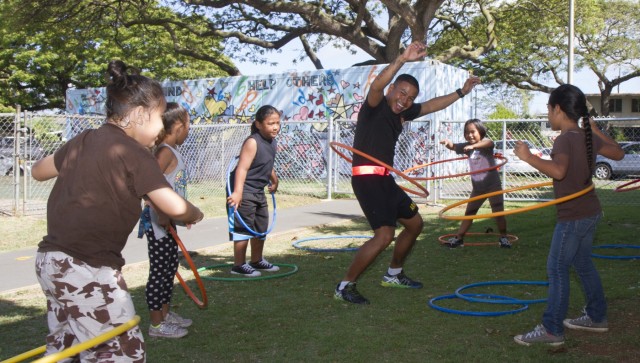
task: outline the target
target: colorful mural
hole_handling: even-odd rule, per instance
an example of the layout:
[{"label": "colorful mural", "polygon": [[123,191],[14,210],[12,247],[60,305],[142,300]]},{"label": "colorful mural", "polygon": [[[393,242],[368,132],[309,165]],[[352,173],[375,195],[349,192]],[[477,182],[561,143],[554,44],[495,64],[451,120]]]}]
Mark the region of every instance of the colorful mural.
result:
[{"label": "colorful mural", "polygon": [[[356,119],[361,105],[374,78],[385,65],[374,65],[344,69],[322,70],[265,75],[231,77],[178,81],[166,81],[162,83],[167,100],[179,103],[189,110],[193,124],[235,123],[250,123],[257,108],[268,103],[283,111],[283,122],[296,121],[327,120],[329,116],[338,119]],[[407,63],[399,73],[409,73],[417,78],[422,88],[417,101],[423,100],[448,93],[461,86],[468,76],[466,71],[432,61]],[[104,88],[91,88],[89,89],[71,89],[67,91],[67,104],[66,111],[71,114],[97,115],[104,114],[104,106],[106,95]],[[453,107],[442,111],[444,119],[463,119],[464,112]]]}]

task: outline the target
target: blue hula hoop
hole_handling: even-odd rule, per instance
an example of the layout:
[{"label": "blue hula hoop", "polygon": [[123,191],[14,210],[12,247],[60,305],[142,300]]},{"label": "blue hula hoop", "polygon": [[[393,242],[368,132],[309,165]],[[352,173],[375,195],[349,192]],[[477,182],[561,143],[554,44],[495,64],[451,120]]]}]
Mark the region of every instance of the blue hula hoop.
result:
[{"label": "blue hula hoop", "polygon": [[[268,235],[271,231],[275,225],[277,216],[276,209],[276,204],[275,193],[270,193],[272,197],[273,208],[272,223],[268,228],[266,232],[257,232],[250,228],[245,222],[240,215],[236,208],[228,207],[228,213],[230,219],[234,215],[244,228],[251,234],[256,237],[263,237]],[[238,160],[240,156],[236,156],[229,164],[227,171],[227,191],[228,195],[232,194],[231,190],[230,175],[234,165],[234,161]]]},{"label": "blue hula hoop", "polygon": [[349,238],[365,238],[369,239],[373,236],[359,235],[345,235],[343,236],[338,235],[334,236],[327,236],[311,237],[298,240],[291,244],[293,247],[298,249],[315,252],[343,252],[358,251],[359,247],[331,248],[316,248],[310,247],[300,246],[300,244],[311,241],[318,240],[330,239]]},{"label": "blue hula hoop", "polygon": [[507,300],[502,297],[495,299],[487,298],[489,299],[474,297],[479,294],[463,294],[461,291],[469,288],[481,286],[502,285],[534,285],[547,286],[550,284],[545,281],[492,281],[488,282],[482,282],[469,284],[461,287],[455,290],[455,296],[464,300],[471,302],[476,302],[500,304],[525,304],[542,303],[547,301],[547,298],[526,300],[509,297]]},{"label": "blue hula hoop", "polygon": [[508,302],[504,302],[523,306],[519,308],[511,310],[490,312],[469,311],[446,308],[435,304],[436,301],[447,299],[454,299],[459,297],[453,293],[449,295],[444,295],[432,298],[428,301],[428,305],[432,308],[444,312],[454,314],[469,316],[473,316],[490,317],[499,316],[518,313],[528,309],[529,305],[525,304],[514,302],[512,298],[504,296],[488,294],[471,294],[467,296],[486,297],[490,299],[502,299]]},{"label": "blue hula hoop", "polygon": [[[591,255],[592,257],[608,259],[618,259],[623,260],[636,259],[640,259],[640,255],[622,256],[618,256],[604,255],[592,253]],[[591,246],[593,249],[600,248],[622,249],[623,248],[633,248],[637,249],[640,248],[640,245],[618,244],[610,244],[608,245]]]}]

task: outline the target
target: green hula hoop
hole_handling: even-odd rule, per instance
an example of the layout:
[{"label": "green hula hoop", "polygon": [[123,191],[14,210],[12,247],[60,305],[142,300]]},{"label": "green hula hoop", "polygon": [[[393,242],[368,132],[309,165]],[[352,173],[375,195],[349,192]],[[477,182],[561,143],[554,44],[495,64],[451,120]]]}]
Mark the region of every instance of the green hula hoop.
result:
[{"label": "green hula hoop", "polygon": [[[200,276],[202,279],[218,281],[250,281],[271,279],[285,277],[293,274],[298,271],[298,266],[294,264],[274,263],[273,265],[281,267],[288,267],[292,270],[276,274],[272,274],[264,275],[256,277],[226,277],[206,276],[202,275]],[[234,265],[231,263],[226,263],[224,264],[217,264],[198,268],[197,272],[219,268],[227,267],[231,267]]]}]

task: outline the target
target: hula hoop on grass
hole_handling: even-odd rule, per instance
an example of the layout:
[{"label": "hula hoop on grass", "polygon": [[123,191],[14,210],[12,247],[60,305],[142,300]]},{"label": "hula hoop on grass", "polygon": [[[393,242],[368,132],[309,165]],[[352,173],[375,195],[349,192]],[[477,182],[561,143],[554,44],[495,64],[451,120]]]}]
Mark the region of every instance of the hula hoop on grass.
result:
[{"label": "hula hoop on grass", "polygon": [[[499,242],[473,242],[469,243],[465,242],[463,246],[492,246],[499,245]],[[478,236],[500,236],[500,233],[489,233],[469,232],[464,235],[466,236],[470,235],[473,236],[477,235]],[[447,239],[456,236],[456,234],[446,234],[438,237],[440,244],[445,245],[447,244]],[[510,243],[515,243],[519,239],[516,235],[507,234],[507,237]]]},{"label": "hula hoop on grass", "polygon": [[[591,255],[592,257],[610,259],[618,259],[622,260],[635,259],[640,259],[640,255],[620,256],[615,256],[592,253]],[[606,245],[592,246],[593,249],[600,248],[604,248],[619,249],[626,248],[639,249],[640,245],[618,244],[609,244],[611,245]]]},{"label": "hula hoop on grass", "polygon": [[[499,154],[495,154],[494,157],[502,160],[502,162],[495,165],[491,167],[485,168],[478,170],[455,174],[437,176],[433,177],[413,177],[414,180],[426,181],[433,180],[457,177],[476,174],[485,172],[497,169],[505,165],[509,160],[503,156]],[[465,157],[461,157],[437,161],[427,163],[415,166],[410,168],[403,171],[403,173],[408,174],[413,171],[428,167],[434,165],[443,163],[469,159],[466,155]]]},{"label": "hula hoop on grass", "polygon": [[614,192],[626,192],[635,190],[640,189],[640,185],[632,187],[627,187],[634,184],[640,183],[640,179],[637,179],[630,182],[625,183],[621,185],[620,185],[614,189]]},{"label": "hula hoop on grass", "polygon": [[208,299],[206,294],[206,290],[197,269],[188,252],[188,251],[182,242],[174,228],[171,226],[169,226],[169,231],[178,245],[182,251],[185,258],[193,273],[202,296],[202,300],[195,296],[195,295],[186,283],[184,279],[181,277],[180,273],[176,271],[176,277],[179,281],[185,292],[194,302],[199,308],[203,309],[207,307],[208,303]]},{"label": "hula hoop on grass", "polygon": [[481,199],[488,198],[493,196],[525,189],[530,189],[538,187],[550,186],[553,182],[544,182],[517,187],[484,194],[469,199],[454,203],[442,209],[439,213],[440,218],[451,220],[466,220],[491,218],[529,211],[557,204],[576,198],[585,194],[594,189],[594,184],[591,184],[584,189],[575,193],[559,198],[525,207],[518,208],[510,210],[479,215],[455,216],[448,216],[444,215],[445,212],[455,207]]},{"label": "hula hoop on grass", "polygon": [[311,237],[298,240],[291,244],[293,247],[298,249],[315,252],[344,252],[357,251],[359,247],[331,248],[315,248],[311,247],[301,246],[301,244],[311,241],[318,240],[332,239],[351,238],[364,238],[369,239],[373,236],[357,235],[347,235],[345,236],[327,236]]},{"label": "hula hoop on grass", "polygon": [[[454,299],[459,297],[454,294],[450,294],[436,297],[429,300],[428,305],[432,308],[444,312],[454,314],[469,316],[499,316],[518,313],[528,309],[529,306],[526,304],[520,304],[515,302],[511,302],[512,304],[517,305],[523,305],[522,307],[512,310],[491,312],[487,312],[469,311],[446,308],[435,304],[436,301],[447,299]],[[506,301],[510,301],[512,298],[504,296],[487,294],[472,294],[475,296],[482,297],[482,296],[493,299],[503,299]],[[506,302],[507,304],[510,302]]]},{"label": "hula hoop on grass", "polygon": [[[283,273],[275,274],[264,275],[256,277],[237,277],[239,278],[227,277],[202,276],[203,279],[218,281],[248,281],[263,280],[270,279],[279,278],[291,275],[298,271],[298,266],[294,264],[280,264],[274,263],[273,265],[281,267],[288,267],[292,270]],[[198,271],[202,271],[215,269],[222,268],[231,267],[234,265],[231,263],[227,263],[225,264],[217,264],[209,266],[199,268]]]},{"label": "hula hoop on grass", "polygon": [[[240,215],[236,208],[233,208],[233,213],[244,228],[251,234],[256,237],[263,237],[268,235],[271,231],[275,225],[277,216],[276,211],[276,204],[275,193],[270,193],[272,197],[273,209],[272,222],[265,233],[257,232],[251,229],[245,222]],[[239,156],[236,156],[229,164],[227,171],[227,191],[228,195],[232,195],[231,190],[230,176],[235,160],[239,159]],[[232,209],[232,206],[227,208]]]},{"label": "hula hoop on grass", "polygon": [[[32,363],[53,363],[63,359],[76,355],[82,351],[86,350],[95,346],[124,333],[125,332],[138,325],[140,318],[137,314],[132,319],[104,333],[86,341],[71,346],[57,353],[46,356],[35,361]],[[10,362],[19,362],[15,361],[11,360]]]},{"label": "hula hoop on grass", "polygon": [[46,351],[46,345],[44,345],[39,347],[20,354],[2,361],[0,363],[15,363],[23,361],[33,357],[37,355],[44,354]]},{"label": "hula hoop on grass", "polygon": [[498,299],[488,299],[473,297],[479,294],[464,294],[460,292],[466,289],[481,286],[504,285],[534,285],[547,286],[550,284],[545,281],[491,281],[489,282],[482,282],[469,284],[461,287],[455,290],[455,294],[457,297],[467,301],[474,302],[501,304],[525,304],[542,303],[547,301],[547,298],[525,300],[509,297],[508,300],[500,298]]},{"label": "hula hoop on grass", "polygon": [[420,191],[413,190],[403,186],[398,185],[400,188],[409,193],[415,194],[419,197],[428,198],[429,193],[425,187],[412,178],[403,173],[402,171],[398,170],[378,159],[354,148],[350,146],[341,143],[335,142],[330,142],[331,149],[348,162],[352,162],[352,159],[350,158],[336,148],[342,148],[350,151],[355,154],[359,155],[381,166],[394,173],[398,176],[415,185]]}]

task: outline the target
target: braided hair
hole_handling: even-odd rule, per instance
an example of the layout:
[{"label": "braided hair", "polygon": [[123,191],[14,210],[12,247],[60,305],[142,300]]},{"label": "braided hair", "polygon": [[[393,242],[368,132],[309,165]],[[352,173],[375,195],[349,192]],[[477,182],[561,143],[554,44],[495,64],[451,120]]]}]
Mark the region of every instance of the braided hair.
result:
[{"label": "braided hair", "polygon": [[563,112],[572,120],[574,120],[580,127],[580,121],[582,121],[582,127],[585,133],[586,156],[590,172],[587,180],[584,184],[589,184],[591,180],[591,176],[593,172],[594,165],[593,146],[593,136],[590,122],[590,118],[585,95],[579,88],[570,84],[565,84],[558,87],[551,92],[549,99],[549,105],[554,106],[558,105]]}]

